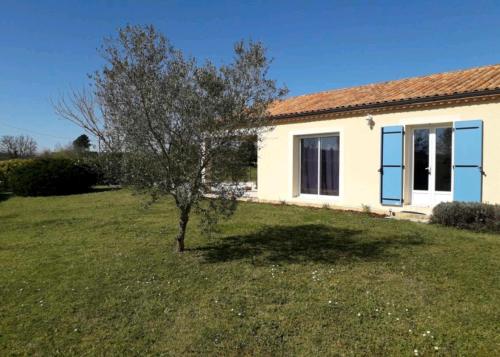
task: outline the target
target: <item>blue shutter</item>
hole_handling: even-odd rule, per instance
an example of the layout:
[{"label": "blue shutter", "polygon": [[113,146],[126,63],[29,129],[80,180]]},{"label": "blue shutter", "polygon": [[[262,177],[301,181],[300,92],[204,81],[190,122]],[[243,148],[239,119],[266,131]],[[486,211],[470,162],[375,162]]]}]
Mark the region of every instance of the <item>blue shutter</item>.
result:
[{"label": "blue shutter", "polygon": [[453,195],[455,201],[481,202],[482,190],[482,177],[483,173],[482,166],[483,122],[480,120],[472,120],[470,121],[458,121],[454,123],[454,180]]},{"label": "blue shutter", "polygon": [[403,154],[404,130],[403,126],[388,126],[382,128],[381,143],[381,166],[380,170],[381,176],[381,204],[385,205],[400,206],[403,204],[403,171],[404,167],[403,162]]}]

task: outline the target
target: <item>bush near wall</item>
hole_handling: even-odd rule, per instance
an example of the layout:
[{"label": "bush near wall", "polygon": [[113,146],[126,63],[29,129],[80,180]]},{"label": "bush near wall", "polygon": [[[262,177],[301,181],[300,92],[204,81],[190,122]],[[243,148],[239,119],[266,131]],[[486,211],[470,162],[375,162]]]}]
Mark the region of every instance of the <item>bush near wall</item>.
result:
[{"label": "bush near wall", "polygon": [[468,229],[478,231],[495,231],[500,232],[500,205],[496,205],[481,203],[453,202],[443,202],[434,207],[431,219],[431,223],[437,223],[447,226],[451,226],[464,229]]},{"label": "bush near wall", "polygon": [[92,186],[96,183],[96,175],[92,169],[87,165],[74,160],[63,158],[45,158],[41,159],[36,159],[15,168],[9,173],[8,178],[9,184],[15,194],[21,196],[40,196],[61,195],[88,192]]},{"label": "bush near wall", "polygon": [[0,191],[12,191],[9,183],[9,175],[15,168],[31,163],[34,159],[9,159],[11,160],[0,161]]}]

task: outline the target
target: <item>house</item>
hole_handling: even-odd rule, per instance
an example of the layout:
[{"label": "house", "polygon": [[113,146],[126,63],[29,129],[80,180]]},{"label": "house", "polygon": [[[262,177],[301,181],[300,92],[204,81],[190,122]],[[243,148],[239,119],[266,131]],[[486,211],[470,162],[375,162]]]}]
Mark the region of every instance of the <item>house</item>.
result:
[{"label": "house", "polygon": [[462,201],[500,203],[500,64],[470,69],[328,91],[289,98],[275,103],[270,109],[274,129],[263,134],[258,157],[258,199],[262,201],[281,202],[309,205],[328,205],[349,209],[369,208],[374,211],[386,212],[411,211],[429,213],[431,208],[442,201]]}]

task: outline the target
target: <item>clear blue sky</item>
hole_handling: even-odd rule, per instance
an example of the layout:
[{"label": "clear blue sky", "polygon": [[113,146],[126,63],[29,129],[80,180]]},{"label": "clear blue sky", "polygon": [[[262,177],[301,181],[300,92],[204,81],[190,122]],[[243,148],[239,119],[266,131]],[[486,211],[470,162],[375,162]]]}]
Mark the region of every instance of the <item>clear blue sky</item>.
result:
[{"label": "clear blue sky", "polygon": [[19,1],[1,0],[0,5],[0,135],[25,133],[35,137],[41,148],[53,148],[57,143],[66,144],[81,133],[80,129],[56,117],[50,104],[50,98],[57,97],[72,87],[79,88],[85,84],[87,74],[99,68],[102,63],[96,51],[103,37],[115,34],[117,28],[126,24],[153,24],[171,39],[175,46],[201,59],[210,58],[218,63],[230,61],[233,43],[239,39],[263,40],[274,60],[271,76],[288,86],[291,96],[323,90],[496,63],[500,63],[500,1],[470,1],[466,2],[438,1],[250,1],[51,1]]}]

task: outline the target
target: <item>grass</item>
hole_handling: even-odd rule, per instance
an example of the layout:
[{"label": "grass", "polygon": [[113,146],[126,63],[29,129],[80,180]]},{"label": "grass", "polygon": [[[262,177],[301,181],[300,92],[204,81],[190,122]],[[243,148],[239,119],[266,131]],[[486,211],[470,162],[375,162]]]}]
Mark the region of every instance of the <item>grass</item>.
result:
[{"label": "grass", "polygon": [[500,343],[498,324],[500,317],[500,236],[473,233],[435,226],[376,218],[363,214],[336,212],[331,210],[243,203],[232,220],[223,223],[219,236],[210,239],[201,237],[194,220],[189,228],[186,254],[174,254],[172,238],[176,231],[176,213],[171,201],[166,201],[145,209],[142,197],[121,190],[62,197],[40,198],[20,198],[4,196],[0,203],[0,355],[106,354],[235,355],[414,355],[416,349],[419,355],[498,355]]}]

